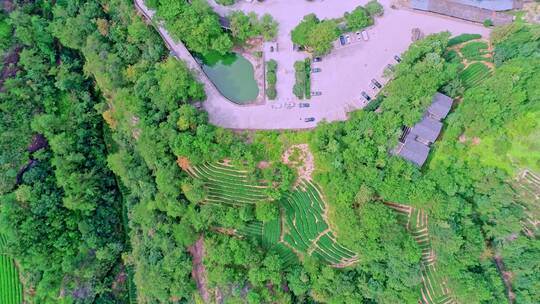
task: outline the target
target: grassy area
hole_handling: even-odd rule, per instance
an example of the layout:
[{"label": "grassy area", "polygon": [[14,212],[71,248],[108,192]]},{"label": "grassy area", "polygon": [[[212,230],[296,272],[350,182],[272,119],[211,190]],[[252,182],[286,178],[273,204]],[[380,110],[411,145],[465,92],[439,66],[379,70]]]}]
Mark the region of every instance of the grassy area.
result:
[{"label": "grassy area", "polygon": [[486,42],[480,41],[474,41],[476,42],[471,42],[466,44],[462,47],[461,52],[465,59],[470,60],[487,60],[489,59],[484,56],[490,53],[486,50],[488,49],[488,45]]},{"label": "grassy area", "polygon": [[466,33],[459,35],[449,39],[448,43],[448,47],[450,47],[469,41],[477,39],[480,39],[482,36],[479,34],[469,34]]}]

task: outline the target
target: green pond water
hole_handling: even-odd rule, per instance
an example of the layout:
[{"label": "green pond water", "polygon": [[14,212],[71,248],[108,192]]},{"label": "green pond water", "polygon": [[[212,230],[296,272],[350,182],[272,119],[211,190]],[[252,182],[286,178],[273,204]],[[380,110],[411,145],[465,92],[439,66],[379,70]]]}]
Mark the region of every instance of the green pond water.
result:
[{"label": "green pond water", "polygon": [[222,55],[216,53],[213,53],[198,57],[202,60],[202,67],[204,71],[216,86],[220,93],[230,100],[238,104],[247,104],[254,101],[258,97],[259,89],[257,83],[254,77],[254,69],[252,65],[247,59],[240,55],[233,53]]}]

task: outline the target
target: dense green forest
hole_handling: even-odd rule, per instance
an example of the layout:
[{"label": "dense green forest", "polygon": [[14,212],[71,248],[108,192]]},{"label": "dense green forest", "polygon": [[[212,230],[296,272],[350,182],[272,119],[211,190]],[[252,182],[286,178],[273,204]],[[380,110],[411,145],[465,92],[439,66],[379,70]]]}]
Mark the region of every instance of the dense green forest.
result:
[{"label": "dense green forest", "polygon": [[[346,122],[324,123],[311,132],[272,132],[236,133],[209,125],[207,115],[190,104],[206,99],[203,88],[184,63],[171,57],[157,32],[137,15],[131,0],[62,0],[53,4],[47,1],[14,1],[13,10],[0,16],[0,54],[3,58],[0,87],[0,199],[0,232],[6,236],[6,252],[17,260],[22,275],[25,301],[32,303],[186,303],[202,300],[191,274],[199,241],[205,248],[206,288],[229,303],[417,303],[421,295],[420,249],[385,202],[395,202],[423,209],[429,216],[429,229],[440,276],[446,278],[456,300],[463,303],[508,303],[506,287],[497,268],[503,265],[510,274],[515,303],[540,303],[540,243],[536,229],[525,224],[538,218],[537,198],[515,177],[525,170],[540,171],[537,124],[540,116],[540,27],[520,24],[499,28],[492,34],[494,73],[474,87],[467,88],[458,80],[465,66],[448,58],[448,33],[436,34],[414,43],[402,57],[384,91],[380,111],[357,111]],[[280,162],[282,152],[292,144],[307,142],[315,157],[315,180],[324,188],[330,207],[329,218],[343,243],[360,255],[359,263],[343,269],[333,268],[312,257],[290,267],[278,253],[265,251],[258,239],[235,237],[220,232],[219,227],[244,228],[254,220],[269,221],[277,215],[271,204],[234,208],[204,204],[205,188],[179,167],[186,159],[193,165],[224,159],[250,173],[254,181],[265,180],[269,196],[278,199],[291,187],[296,173]],[[238,15],[238,34],[224,32],[205,1],[147,1],[193,52],[229,52],[234,40],[265,34],[259,27],[240,30],[246,17]],[[454,95],[457,101],[425,168],[419,168],[387,153],[396,145],[402,126],[417,123],[437,89]],[[208,36],[194,34],[200,25]],[[258,167],[259,161],[270,161],[270,166]]]}]

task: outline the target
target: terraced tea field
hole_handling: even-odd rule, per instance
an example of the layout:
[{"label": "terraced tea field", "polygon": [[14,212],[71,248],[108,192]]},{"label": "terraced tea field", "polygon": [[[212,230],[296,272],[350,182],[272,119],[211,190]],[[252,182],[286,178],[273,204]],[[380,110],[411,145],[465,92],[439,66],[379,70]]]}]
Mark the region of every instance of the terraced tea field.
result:
[{"label": "terraced tea field", "polygon": [[202,165],[188,168],[188,173],[194,177],[204,181],[205,186],[208,191],[208,195],[204,203],[234,206],[240,206],[248,204],[254,204],[258,202],[268,200],[268,196],[265,191],[267,187],[259,185],[252,185],[249,180],[249,176],[246,171],[238,170],[226,163],[207,163]]},{"label": "terraced tea field", "polygon": [[423,210],[404,205],[393,203],[384,203],[397,213],[399,222],[402,223],[411,234],[422,251],[421,268],[423,284],[421,290],[422,298],[420,303],[427,304],[447,304],[456,303],[452,296],[445,279],[438,274],[436,267],[436,256],[431,246],[431,242],[428,227],[428,218],[426,214]]},{"label": "terraced tea field", "polygon": [[465,69],[461,72],[460,76],[466,89],[474,86],[480,83],[484,79],[488,77],[491,72],[489,68],[485,64],[481,62],[475,62],[470,65]]},{"label": "terraced tea field", "polygon": [[[293,262],[297,260],[297,256],[301,257],[307,255],[316,257],[322,261],[335,267],[344,267],[354,264],[358,259],[357,255],[337,242],[335,234],[331,231],[326,218],[326,206],[320,189],[313,183],[305,181],[298,184],[296,189],[287,194],[278,202],[281,212],[281,217],[267,223],[254,222],[236,231],[237,234],[259,238],[265,248],[278,252],[286,262]],[[195,167],[191,167],[186,170],[190,175],[203,181],[209,194],[203,203],[231,206],[240,206],[268,200],[265,186],[255,184],[250,180],[247,172],[239,170],[224,162],[218,163],[209,163]]]},{"label": "terraced tea field", "polygon": [[0,233],[0,303],[5,304],[18,304],[22,303],[22,287],[20,283],[17,269],[12,259],[7,256],[2,254],[3,252],[3,247],[5,243],[5,237]]}]

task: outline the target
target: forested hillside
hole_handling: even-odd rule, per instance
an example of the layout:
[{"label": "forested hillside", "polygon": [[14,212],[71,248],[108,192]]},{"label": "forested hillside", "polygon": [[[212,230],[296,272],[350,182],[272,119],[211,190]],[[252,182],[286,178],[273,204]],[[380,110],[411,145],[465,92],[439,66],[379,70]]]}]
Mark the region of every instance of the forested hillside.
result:
[{"label": "forested hillside", "polygon": [[[494,69],[470,89],[461,82],[464,64],[450,58],[448,48],[449,33],[434,34],[414,43],[397,65],[378,111],[357,111],[346,122],[324,123],[310,132],[234,132],[209,125],[206,113],[192,105],[206,98],[203,87],[184,63],[170,56],[158,33],[137,14],[130,0],[66,0],[54,2],[15,1],[13,11],[0,16],[0,54],[3,58],[0,86],[0,233],[7,235],[4,249],[20,268],[26,303],[186,303],[220,299],[227,303],[416,303],[423,297],[423,280],[429,276],[446,289],[448,297],[460,303],[507,303],[509,293],[516,303],[540,303],[540,244],[536,227],[539,189],[518,178],[525,172],[540,173],[537,123],[540,116],[539,26],[515,25],[498,29],[493,35]],[[281,215],[277,202],[289,201],[289,226],[295,226],[294,212],[308,217],[308,211],[295,209],[294,203],[309,204],[308,191],[292,191],[297,172],[282,162],[282,153],[297,143],[307,143],[315,158],[314,178],[328,206],[324,229],[333,230],[343,252],[359,258],[345,268],[334,267],[313,255],[287,255],[271,249],[251,230],[274,222]],[[235,38],[220,28],[217,18],[202,1],[159,1],[148,1],[192,50],[200,53],[229,51]],[[420,169],[389,153],[400,136],[402,126],[417,123],[437,90],[454,96],[457,100],[425,167]],[[436,256],[436,274],[425,275],[423,249],[414,230],[395,209],[410,210]],[[233,207],[206,203],[212,194],[228,195],[226,184],[256,203]],[[189,171],[225,160],[220,170],[202,179]],[[191,34],[202,19],[209,32],[203,37]],[[211,178],[221,178],[221,183],[209,186]]]}]

